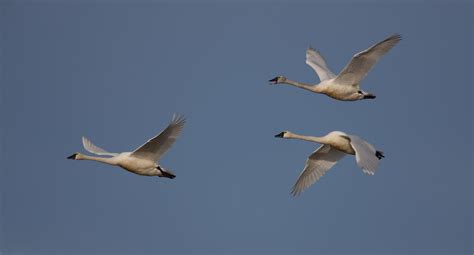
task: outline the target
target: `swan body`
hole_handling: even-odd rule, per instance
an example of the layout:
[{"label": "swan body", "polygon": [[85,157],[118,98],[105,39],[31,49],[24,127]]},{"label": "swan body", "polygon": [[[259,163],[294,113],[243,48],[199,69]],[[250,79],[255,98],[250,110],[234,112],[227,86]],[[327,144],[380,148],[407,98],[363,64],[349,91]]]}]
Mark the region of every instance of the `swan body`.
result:
[{"label": "swan body", "polygon": [[111,153],[93,144],[91,141],[84,137],[82,137],[83,145],[86,150],[91,153],[102,156],[112,156],[110,157],[101,157],[91,156],[80,153],[76,153],[68,157],[68,159],[79,160],[90,160],[120,167],[128,171],[138,175],[166,177],[171,179],[176,178],[174,174],[160,166],[157,162],[163,155],[172,146],[185,124],[185,119],[181,116],[174,116],[170,124],[158,135],[152,138],[133,152]]},{"label": "swan body", "polygon": [[370,175],[374,175],[380,159],[384,157],[383,152],[377,150],[370,144],[359,137],[354,135],[350,135],[340,131],[333,131],[324,136],[320,137],[299,135],[288,131],[284,131],[274,136],[276,137],[290,139],[297,139],[323,144],[311,154],[307,159],[306,164],[297,181],[293,187],[291,193],[295,196],[299,195],[307,188],[317,181],[321,177],[341,159],[347,154],[351,155],[355,155],[358,166],[362,168],[363,172]]},{"label": "swan body", "polygon": [[378,60],[401,40],[401,35],[395,34],[376,44],[365,50],[354,55],[351,60],[343,70],[337,76],[329,69],[323,56],[317,51],[309,47],[306,52],[306,62],[316,73],[320,79],[320,83],[315,85],[297,82],[290,80],[283,76],[278,76],[270,80],[273,84],[287,84],[317,93],[324,94],[335,99],[345,101],[353,101],[367,99],[373,99],[377,97],[370,93],[361,90],[360,83],[370,70],[378,61]]}]

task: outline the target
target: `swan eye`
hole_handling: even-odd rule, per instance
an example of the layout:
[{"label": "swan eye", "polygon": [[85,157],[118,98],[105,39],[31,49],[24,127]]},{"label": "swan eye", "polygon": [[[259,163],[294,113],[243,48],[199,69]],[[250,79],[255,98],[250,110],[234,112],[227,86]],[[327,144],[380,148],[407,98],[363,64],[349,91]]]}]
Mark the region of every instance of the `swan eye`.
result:
[{"label": "swan eye", "polygon": [[363,94],[362,91],[359,90],[358,92],[359,94]]}]

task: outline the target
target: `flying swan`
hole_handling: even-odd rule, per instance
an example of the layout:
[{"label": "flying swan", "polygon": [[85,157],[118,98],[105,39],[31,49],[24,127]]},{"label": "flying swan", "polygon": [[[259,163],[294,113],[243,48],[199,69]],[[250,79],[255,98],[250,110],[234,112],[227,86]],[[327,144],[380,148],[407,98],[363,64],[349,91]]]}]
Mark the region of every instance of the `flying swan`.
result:
[{"label": "flying swan", "polygon": [[380,159],[384,157],[383,152],[377,150],[370,144],[357,136],[351,135],[338,131],[333,131],[322,137],[307,136],[294,134],[288,131],[284,131],[274,136],[276,137],[290,139],[298,139],[322,144],[319,148],[314,151],[307,159],[305,167],[299,176],[291,191],[294,196],[300,195],[303,191],[314,183],[347,154],[355,155],[358,166],[362,168],[363,172],[370,175],[374,175]]},{"label": "flying swan", "polygon": [[88,152],[102,156],[112,156],[110,157],[97,157],[85,155],[80,153],[76,153],[68,157],[68,159],[79,160],[92,160],[120,167],[135,174],[146,176],[155,176],[164,177],[172,179],[176,177],[174,174],[160,166],[157,162],[171,147],[179,135],[185,123],[185,118],[182,116],[178,116],[174,115],[170,123],[167,128],[163,130],[160,134],[150,139],[144,144],[132,152],[112,153],[108,152],[103,149],[98,147],[86,138],[82,137],[83,146]]},{"label": "flying swan", "polygon": [[269,81],[274,84],[287,84],[318,93],[324,94],[335,99],[345,101],[353,101],[365,99],[374,99],[376,96],[360,89],[360,83],[377,61],[401,40],[401,35],[395,34],[365,50],[355,54],[347,65],[337,76],[329,69],[323,56],[317,51],[309,47],[306,52],[306,62],[316,73],[320,79],[320,83],[315,85],[306,84],[290,80],[283,76],[277,76]]}]

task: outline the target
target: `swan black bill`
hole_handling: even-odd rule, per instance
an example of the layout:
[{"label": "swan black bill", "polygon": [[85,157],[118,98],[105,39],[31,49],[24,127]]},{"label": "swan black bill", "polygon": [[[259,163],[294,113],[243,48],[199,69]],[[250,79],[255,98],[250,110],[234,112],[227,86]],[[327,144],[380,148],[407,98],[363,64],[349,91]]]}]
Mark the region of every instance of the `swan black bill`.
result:
[{"label": "swan black bill", "polygon": [[68,157],[66,158],[68,159],[75,159],[77,154],[78,153],[76,153],[72,155]]},{"label": "swan black bill", "polygon": [[278,77],[276,77],[274,78],[269,80],[270,83],[273,84],[277,84],[278,80]]},{"label": "swan black bill", "polygon": [[284,132],[282,132],[274,136],[275,137],[283,138],[284,134]]},{"label": "swan black bill", "polygon": [[375,99],[376,97],[376,96],[371,94],[367,94],[366,96],[365,94],[363,98],[366,99]]}]

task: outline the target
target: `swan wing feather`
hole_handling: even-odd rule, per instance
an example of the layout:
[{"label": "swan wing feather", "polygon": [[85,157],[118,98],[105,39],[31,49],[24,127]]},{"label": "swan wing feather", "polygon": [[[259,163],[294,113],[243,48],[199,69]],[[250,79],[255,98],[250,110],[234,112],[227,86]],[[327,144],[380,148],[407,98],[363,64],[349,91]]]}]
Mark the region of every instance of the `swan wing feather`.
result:
[{"label": "swan wing feather", "polygon": [[336,76],[327,66],[326,62],[322,55],[321,55],[319,51],[314,50],[313,48],[309,47],[306,52],[306,64],[308,64],[316,73],[320,79],[320,81],[321,81],[333,78]]},{"label": "swan wing feather", "polygon": [[114,153],[108,152],[105,150],[93,144],[90,140],[83,136],[82,138],[83,146],[88,152],[98,155],[116,156],[119,153]]},{"label": "swan wing feather", "polygon": [[330,169],[342,158],[344,157],[345,153],[336,149],[335,149],[328,145],[322,145],[309,156],[306,162],[306,164],[303,170],[300,174],[298,178],[291,191],[294,196],[298,196],[306,189],[317,181]]},{"label": "swan wing feather", "polygon": [[174,143],[179,135],[185,123],[185,117],[178,115],[174,115],[170,123],[161,133],[147,141],[147,142],[132,152],[131,156],[158,161],[170,148]]},{"label": "swan wing feather", "polygon": [[395,34],[382,41],[377,43],[369,48],[354,55],[351,60],[335,79],[335,83],[343,85],[350,85],[354,86],[358,85],[360,81],[364,78],[373,66],[377,63],[379,59],[398,43],[401,39],[401,35]]},{"label": "swan wing feather", "polygon": [[362,168],[363,172],[370,175],[374,175],[379,163],[379,160],[376,155],[376,149],[370,144],[364,140],[357,136],[351,135],[346,136],[349,137],[351,145],[355,152],[356,161],[359,167]]}]

